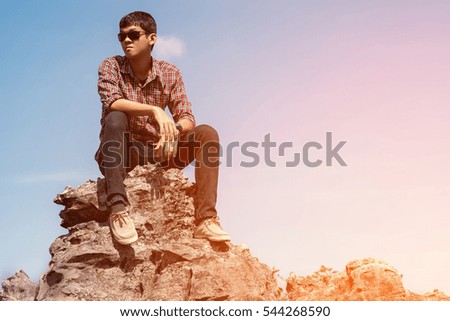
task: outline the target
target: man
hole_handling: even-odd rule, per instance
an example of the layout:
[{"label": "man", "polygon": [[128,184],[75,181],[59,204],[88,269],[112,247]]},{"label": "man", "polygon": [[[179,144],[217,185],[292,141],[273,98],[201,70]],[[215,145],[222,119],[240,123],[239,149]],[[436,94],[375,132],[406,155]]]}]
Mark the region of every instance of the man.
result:
[{"label": "man", "polygon": [[[196,226],[194,237],[216,242],[230,241],[230,237],[222,228],[218,222],[216,207],[218,176],[219,140],[217,132],[211,127],[207,125],[196,126],[190,103],[186,94],[181,74],[174,65],[152,58],[151,53],[157,39],[156,22],[150,14],[138,11],[124,16],[119,23],[120,31],[118,35],[125,56],[116,56],[105,59],[99,67],[98,90],[102,104],[102,111],[100,145],[95,157],[105,178],[107,192],[107,205],[110,210],[110,226],[112,234],[118,243],[127,245],[136,241],[138,236],[133,223],[128,214],[128,201],[123,182],[126,173],[138,165],[143,165],[148,162],[156,163],[165,168],[183,168],[196,160],[195,175],[197,187]],[[172,116],[173,121],[164,110],[167,105]]]}]

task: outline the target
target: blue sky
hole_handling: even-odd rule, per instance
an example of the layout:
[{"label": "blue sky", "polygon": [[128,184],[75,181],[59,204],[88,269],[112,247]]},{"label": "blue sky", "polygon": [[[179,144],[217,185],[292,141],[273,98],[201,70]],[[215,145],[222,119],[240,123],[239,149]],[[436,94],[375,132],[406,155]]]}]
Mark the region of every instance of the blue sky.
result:
[{"label": "blue sky", "polygon": [[[254,168],[222,167],[220,179],[218,210],[223,224],[236,243],[245,243],[261,261],[279,268],[285,276],[291,271],[304,275],[315,271],[323,264],[342,271],[347,261],[367,255],[387,260],[403,274],[406,288],[421,292],[438,288],[450,293],[448,211],[450,145],[448,141],[450,68],[448,64],[450,31],[449,21],[450,5],[447,1],[338,1],[170,1],[36,1],[4,2],[0,4],[0,30],[4,46],[0,52],[2,113],[0,124],[1,167],[6,171],[0,181],[0,199],[4,209],[0,219],[0,278],[4,279],[22,267],[35,281],[47,270],[49,246],[57,236],[67,232],[58,226],[61,207],[51,201],[67,185],[75,186],[100,175],[93,156],[98,145],[100,106],[96,85],[98,65],[105,57],[122,53],[116,37],[119,19],[131,10],[149,11],[157,19],[160,39],[156,46],[155,57],[169,60],[181,69],[198,123],[209,123],[218,129],[223,145],[235,141],[261,141],[268,132],[276,142],[292,141],[298,152],[307,141],[325,142],[325,132],[332,132],[336,141],[348,141],[341,153],[349,166],[285,168],[283,158],[277,158],[278,166],[272,169],[262,164]],[[319,151],[313,157],[324,157]]]}]

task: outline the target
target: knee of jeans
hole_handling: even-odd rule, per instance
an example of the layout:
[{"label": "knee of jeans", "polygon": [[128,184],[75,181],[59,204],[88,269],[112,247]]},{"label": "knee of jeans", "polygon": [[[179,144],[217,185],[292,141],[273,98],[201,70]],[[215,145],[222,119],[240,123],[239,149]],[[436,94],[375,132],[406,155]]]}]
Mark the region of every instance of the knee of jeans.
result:
[{"label": "knee of jeans", "polygon": [[113,130],[125,130],[128,126],[128,119],[127,115],[123,112],[119,111],[111,111],[106,117],[104,127]]},{"label": "knee of jeans", "polygon": [[219,135],[217,131],[211,126],[206,124],[202,124],[197,126],[197,129],[199,133],[207,141],[219,141]]}]

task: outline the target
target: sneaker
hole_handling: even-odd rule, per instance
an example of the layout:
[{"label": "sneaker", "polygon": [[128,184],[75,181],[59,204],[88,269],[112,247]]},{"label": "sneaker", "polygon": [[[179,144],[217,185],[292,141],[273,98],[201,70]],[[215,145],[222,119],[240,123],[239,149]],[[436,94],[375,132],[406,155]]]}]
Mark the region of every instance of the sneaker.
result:
[{"label": "sneaker", "polygon": [[136,241],[138,238],[137,232],[133,223],[126,211],[123,211],[110,215],[110,227],[112,234],[117,242],[124,245],[128,245]]},{"label": "sneaker", "polygon": [[218,221],[218,217],[216,215],[215,217],[209,218],[202,221],[195,229],[193,237],[199,239],[207,239],[214,242],[221,242],[230,241],[230,235],[224,231]]}]

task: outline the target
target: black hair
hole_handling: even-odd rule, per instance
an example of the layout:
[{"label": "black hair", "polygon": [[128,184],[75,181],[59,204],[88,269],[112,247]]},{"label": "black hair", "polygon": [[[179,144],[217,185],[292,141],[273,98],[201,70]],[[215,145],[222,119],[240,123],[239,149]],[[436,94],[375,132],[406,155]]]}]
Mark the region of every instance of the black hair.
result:
[{"label": "black hair", "polygon": [[122,29],[131,26],[138,26],[142,28],[147,34],[154,33],[156,34],[157,30],[156,20],[148,13],[141,11],[136,11],[131,13],[130,13],[123,17],[120,21],[119,26]]}]

